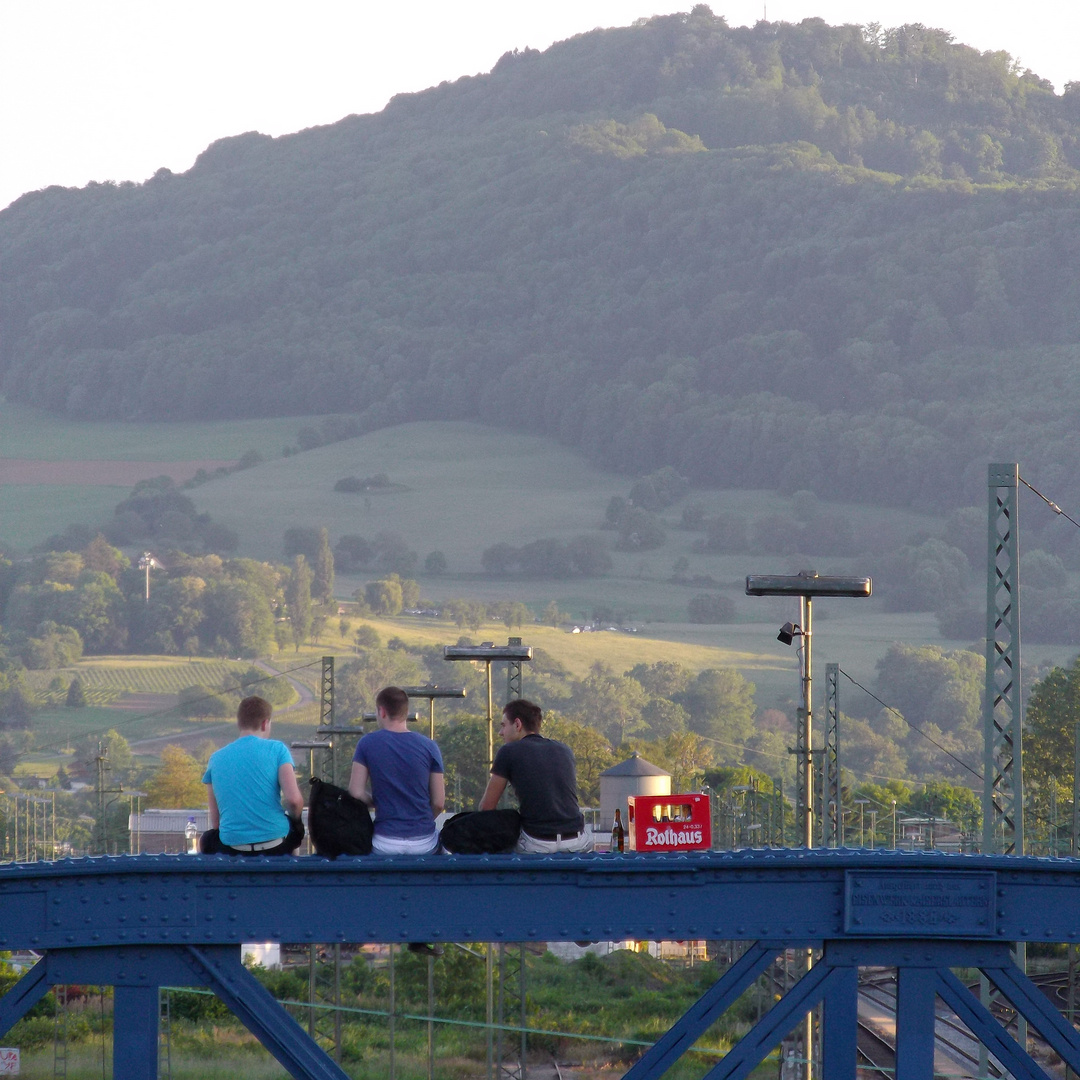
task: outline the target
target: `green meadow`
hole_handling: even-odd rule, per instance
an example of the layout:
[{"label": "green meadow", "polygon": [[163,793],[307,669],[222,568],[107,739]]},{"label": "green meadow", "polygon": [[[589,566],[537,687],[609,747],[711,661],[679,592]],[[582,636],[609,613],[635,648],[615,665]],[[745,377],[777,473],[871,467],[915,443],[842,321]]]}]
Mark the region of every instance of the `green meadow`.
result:
[{"label": "green meadow", "polygon": [[96,523],[112,517],[113,509],[128,493],[128,488],[105,485],[45,484],[2,484],[0,488],[0,547],[23,551],[39,543],[49,536],[60,533],[72,522]]},{"label": "green meadow", "polygon": [[[569,538],[601,527],[609,498],[627,494],[634,478],[597,470],[576,452],[544,438],[462,422],[428,422],[401,425],[266,463],[197,488],[193,494],[198,507],[238,532],[245,552],[263,558],[282,558],[281,539],[284,528],[296,525],[326,525],[333,539],[350,532],[370,537],[385,531],[399,532],[422,557],[435,548],[445,553],[451,575],[478,575],[482,550],[500,541],[519,546],[541,537]],[[790,501],[772,491],[724,490],[693,493],[663,514],[670,528],[667,542],[656,551],[614,554],[615,574],[628,594],[670,576],[673,562],[682,554],[691,559],[691,573],[710,572],[727,583],[746,575],[746,558],[693,556],[689,548],[694,535],[677,528],[685,502],[701,503],[707,515],[721,511],[753,517],[790,508]],[[842,510],[852,518],[911,533],[932,520],[916,515],[844,506]],[[349,475],[368,476],[384,472],[396,487],[383,492],[348,494],[333,491],[334,482]],[[528,586],[546,591],[540,582]]]}]

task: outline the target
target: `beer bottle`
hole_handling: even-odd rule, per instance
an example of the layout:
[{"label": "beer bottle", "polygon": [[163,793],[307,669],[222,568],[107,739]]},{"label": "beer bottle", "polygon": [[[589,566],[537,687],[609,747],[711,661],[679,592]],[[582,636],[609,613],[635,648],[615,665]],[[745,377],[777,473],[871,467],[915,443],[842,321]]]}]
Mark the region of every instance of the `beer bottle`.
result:
[{"label": "beer bottle", "polygon": [[625,831],[621,819],[621,811],[616,808],[613,827],[612,829],[610,851],[622,853],[625,847]]}]

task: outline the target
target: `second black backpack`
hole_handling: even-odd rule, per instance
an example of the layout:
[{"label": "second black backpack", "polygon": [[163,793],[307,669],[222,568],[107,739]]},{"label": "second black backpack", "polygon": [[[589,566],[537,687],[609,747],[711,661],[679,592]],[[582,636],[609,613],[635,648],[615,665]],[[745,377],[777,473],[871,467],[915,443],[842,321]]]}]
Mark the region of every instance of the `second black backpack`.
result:
[{"label": "second black backpack", "polygon": [[518,811],[511,809],[496,810],[459,813],[448,819],[443,826],[440,836],[441,844],[448,852],[456,854],[483,854],[512,852],[520,835],[521,819]]},{"label": "second black backpack", "polygon": [[345,789],[312,776],[308,812],[308,832],[316,853],[333,859],[341,855],[366,855],[372,852],[373,825],[369,809],[364,802],[350,795]]}]

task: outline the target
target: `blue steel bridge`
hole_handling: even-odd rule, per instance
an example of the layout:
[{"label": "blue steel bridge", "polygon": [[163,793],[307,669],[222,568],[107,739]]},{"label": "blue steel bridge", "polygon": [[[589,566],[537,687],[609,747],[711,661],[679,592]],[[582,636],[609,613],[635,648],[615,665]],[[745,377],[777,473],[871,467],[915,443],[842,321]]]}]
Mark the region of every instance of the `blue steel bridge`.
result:
[{"label": "blue steel bridge", "polygon": [[36,950],[44,956],[0,1001],[0,1028],[5,1032],[54,985],[91,984],[114,986],[114,1074],[124,1080],[155,1080],[158,1066],[159,987],[205,987],[217,994],[292,1076],[306,1080],[344,1080],[346,1075],[241,964],[241,942],[354,943],[719,939],[751,942],[742,957],[626,1073],[633,1080],[659,1078],[787,948],[817,949],[820,958],[707,1075],[708,1080],[744,1077],[820,1004],[822,1073],[825,1080],[855,1080],[859,967],[882,966],[897,969],[897,1080],[930,1080],[933,1074],[936,1000],[944,1002],[1014,1077],[1030,1079],[1047,1075],[953,971],[978,968],[1063,1060],[1080,1074],[1080,1036],[1013,961],[1013,942],[1080,942],[1080,860],[892,851],[783,849],[669,854],[532,855],[258,859],[139,855],[0,866],[0,950]]}]

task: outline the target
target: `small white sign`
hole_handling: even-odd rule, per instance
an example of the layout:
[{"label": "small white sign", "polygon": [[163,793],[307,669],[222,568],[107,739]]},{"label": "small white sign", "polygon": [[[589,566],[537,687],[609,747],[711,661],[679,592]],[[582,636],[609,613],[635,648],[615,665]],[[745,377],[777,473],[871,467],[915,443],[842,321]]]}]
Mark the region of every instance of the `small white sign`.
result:
[{"label": "small white sign", "polygon": [[20,1050],[17,1048],[4,1048],[0,1047],[0,1075],[19,1075],[20,1071]]}]

